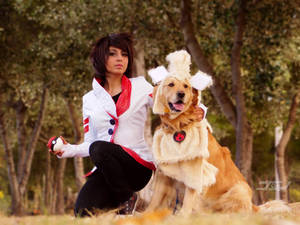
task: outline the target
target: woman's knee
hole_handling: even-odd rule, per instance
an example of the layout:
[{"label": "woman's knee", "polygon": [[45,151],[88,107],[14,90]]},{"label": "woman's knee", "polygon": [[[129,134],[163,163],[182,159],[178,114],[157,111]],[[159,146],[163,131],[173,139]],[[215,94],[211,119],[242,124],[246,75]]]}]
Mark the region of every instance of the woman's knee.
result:
[{"label": "woman's knee", "polygon": [[101,163],[99,162],[106,159],[108,154],[109,154],[109,146],[111,143],[104,141],[96,141],[92,143],[89,148],[89,152],[91,160],[95,163]]}]

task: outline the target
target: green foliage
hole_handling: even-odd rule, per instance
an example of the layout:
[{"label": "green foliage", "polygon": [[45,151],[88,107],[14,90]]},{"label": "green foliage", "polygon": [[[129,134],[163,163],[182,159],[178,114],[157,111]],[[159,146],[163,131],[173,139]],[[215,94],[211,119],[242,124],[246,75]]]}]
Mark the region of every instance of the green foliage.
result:
[{"label": "green foliage", "polygon": [[300,193],[299,189],[291,189],[289,190],[291,202],[299,202],[300,200]]}]

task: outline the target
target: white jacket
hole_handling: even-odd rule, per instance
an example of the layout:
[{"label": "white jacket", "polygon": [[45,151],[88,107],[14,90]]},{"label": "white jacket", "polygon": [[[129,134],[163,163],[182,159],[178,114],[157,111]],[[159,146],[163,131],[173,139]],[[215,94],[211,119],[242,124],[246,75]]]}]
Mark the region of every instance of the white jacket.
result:
[{"label": "white jacket", "polygon": [[99,83],[95,78],[92,83],[93,89],[83,96],[83,117],[85,134],[83,143],[78,145],[67,144],[62,149],[64,152],[61,158],[72,157],[85,157],[89,156],[89,148],[90,144],[98,140],[113,142],[131,150],[132,155],[136,154],[143,160],[149,162],[153,162],[152,152],[147,145],[144,139],[144,127],[147,116],[147,110],[148,106],[152,106],[153,101],[151,97],[153,87],[142,77],[138,77],[129,79],[131,84],[131,91],[130,98],[126,99],[123,98],[123,106],[128,101],[130,101],[129,108],[122,114],[118,118],[117,113],[116,105],[110,95]]}]

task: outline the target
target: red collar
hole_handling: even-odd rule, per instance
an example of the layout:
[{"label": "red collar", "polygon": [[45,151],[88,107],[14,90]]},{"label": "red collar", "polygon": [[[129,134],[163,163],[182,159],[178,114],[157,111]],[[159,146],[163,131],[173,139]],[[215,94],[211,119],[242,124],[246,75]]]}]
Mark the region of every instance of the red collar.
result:
[{"label": "red collar", "polygon": [[[118,117],[122,115],[129,107],[130,106],[131,90],[131,83],[129,79],[124,75],[122,76],[121,85],[122,91],[116,104],[116,112]],[[102,80],[98,78],[95,78],[99,84],[100,86]]]}]

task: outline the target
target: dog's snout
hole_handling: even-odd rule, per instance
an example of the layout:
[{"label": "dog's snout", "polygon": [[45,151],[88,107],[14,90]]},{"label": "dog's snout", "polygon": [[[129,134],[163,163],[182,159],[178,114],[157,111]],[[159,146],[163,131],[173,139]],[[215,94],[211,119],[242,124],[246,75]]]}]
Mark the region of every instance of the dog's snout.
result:
[{"label": "dog's snout", "polygon": [[177,92],[177,96],[180,98],[184,98],[185,94],[184,92]]}]

